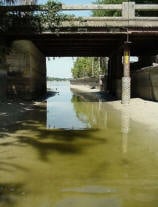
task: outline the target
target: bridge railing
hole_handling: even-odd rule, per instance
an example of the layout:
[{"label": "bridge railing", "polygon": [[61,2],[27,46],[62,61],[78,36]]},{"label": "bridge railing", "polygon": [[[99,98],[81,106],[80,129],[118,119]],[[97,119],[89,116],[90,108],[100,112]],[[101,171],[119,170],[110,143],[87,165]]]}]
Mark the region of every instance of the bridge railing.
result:
[{"label": "bridge railing", "polygon": [[135,4],[135,2],[124,2],[121,4],[105,4],[93,5],[95,4],[89,5],[67,5],[63,4],[62,7],[62,11],[81,11],[92,10],[90,11],[96,10],[94,11],[101,10],[112,11],[117,10],[121,12],[123,18],[136,18],[136,11],[148,11],[152,12],[153,11],[157,11],[158,13],[158,4]]},{"label": "bridge railing", "polygon": [[[126,18],[136,18],[137,16],[135,15],[137,11],[143,11],[156,12],[156,17],[158,17],[158,4],[137,4],[134,2],[124,2],[121,4],[94,4],[82,5],[74,4],[70,5],[62,4],[61,10],[64,11],[82,11],[91,10],[89,11],[97,10],[95,11],[99,10],[112,11],[117,10],[121,12],[121,17]],[[18,5],[14,6],[0,6],[0,11],[4,12],[13,11],[25,12],[34,11],[47,11],[47,6],[43,5]],[[149,15],[148,17],[150,18]]]},{"label": "bridge railing", "polygon": [[[121,14],[121,16],[113,16],[93,17],[84,17],[83,20],[85,20],[86,24],[78,25],[80,26],[85,25],[85,27],[87,22],[88,27],[89,26],[96,26],[117,27],[150,27],[150,28],[154,27],[158,28],[158,4],[137,4],[134,2],[124,2],[121,4],[101,4],[97,5],[93,4],[89,5],[62,5],[62,11],[84,11],[88,10],[93,11],[101,10],[108,11],[119,11]],[[139,16],[136,14],[141,12],[148,12],[152,15],[144,16]],[[152,14],[156,14],[155,16]]]},{"label": "bridge railing", "polygon": [[[158,4],[137,4],[134,2],[124,2],[121,4],[101,4],[97,5],[93,4],[89,5],[68,5],[62,4],[61,12],[62,11],[84,11],[88,10],[92,11],[96,10],[114,11],[118,11],[122,15],[120,16],[114,16],[92,17],[82,17],[82,20],[78,20],[78,18],[76,17],[72,18],[71,21],[63,21],[61,27],[115,27],[117,28],[120,27],[136,27],[143,28],[141,27],[150,28],[157,28],[158,30]],[[10,6],[4,7],[0,6],[0,11],[6,12],[11,11],[16,11],[23,13],[23,12],[38,11],[38,12],[47,11],[48,9],[46,6],[42,5],[21,5],[17,6]],[[152,16],[140,16],[136,15],[141,12],[150,13],[151,15]],[[156,14],[155,16],[151,14]]]}]

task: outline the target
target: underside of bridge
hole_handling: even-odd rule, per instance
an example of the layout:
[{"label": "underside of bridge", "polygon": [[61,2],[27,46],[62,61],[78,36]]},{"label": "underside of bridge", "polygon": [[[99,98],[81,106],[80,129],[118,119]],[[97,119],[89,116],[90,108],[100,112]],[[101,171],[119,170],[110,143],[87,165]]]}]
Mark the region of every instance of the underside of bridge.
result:
[{"label": "underside of bridge", "polygon": [[[86,17],[78,18],[64,19],[58,24],[48,18],[44,22],[37,18],[38,21],[28,18],[30,15],[30,11],[37,15],[40,11],[48,14],[44,17],[49,17],[49,9],[48,7],[35,6],[31,5],[8,7],[1,7],[1,11],[10,15],[10,21],[4,17],[4,21],[0,29],[0,39],[8,48],[12,48],[12,44],[19,41],[24,41],[26,44],[22,51],[23,54],[29,57],[25,59],[30,61],[30,80],[33,87],[30,89],[35,92],[38,87],[34,87],[42,79],[38,76],[40,61],[42,62],[44,57],[54,56],[63,57],[76,56],[109,57],[108,76],[108,90],[119,98],[121,93],[123,97],[128,97],[125,102],[129,101],[131,85],[130,82],[130,55],[135,56],[139,56],[141,63],[135,67],[136,71],[140,67],[149,66],[152,62],[151,57],[158,54],[158,19],[157,15],[158,7],[157,3],[152,5],[148,4],[136,4],[130,1],[126,1],[121,4],[91,5],[61,5],[61,10],[63,11],[98,10],[117,11],[121,16]],[[24,68],[28,70],[27,65],[23,65],[23,72],[25,71]],[[14,21],[14,16],[19,17],[18,21]],[[0,63],[0,67],[4,68],[5,64]],[[145,12],[145,16],[141,16],[141,12]],[[31,80],[31,74],[36,71],[34,75]],[[19,42],[21,48],[24,46]],[[148,12],[153,14],[148,16]],[[20,55],[20,50],[16,53]],[[40,54],[40,60],[37,54]]]},{"label": "underside of bridge", "polygon": [[121,32],[115,28],[115,31],[109,29],[109,31],[98,28],[97,31],[92,31],[88,32],[84,31],[75,32],[77,31],[63,32],[56,32],[54,33],[48,32],[37,34],[23,34],[8,34],[4,36],[7,38],[7,41],[11,42],[14,40],[18,40],[22,39],[31,40],[39,49],[45,56],[59,56],[63,57],[70,56],[110,56],[117,50],[123,48],[124,42],[128,39],[131,43],[130,47],[131,55],[135,56],[150,55],[154,55],[158,53],[158,30],[143,29],[131,30]]},{"label": "underside of bridge", "polygon": [[[19,87],[23,94],[22,88],[26,88],[25,95],[29,93],[27,91],[32,91],[31,93],[37,94],[37,92],[41,91],[45,91],[44,81],[46,80],[45,78],[41,79],[44,75],[40,75],[39,66],[39,61],[43,61],[43,65],[45,68],[45,65],[43,57],[47,57],[51,56],[58,57],[80,56],[105,57],[109,57],[108,80],[108,84],[107,88],[109,92],[121,99],[122,90],[121,92],[122,87],[128,88],[126,97],[130,97],[130,78],[129,57],[130,55],[134,56],[145,57],[146,61],[150,57],[158,54],[158,30],[153,28],[152,29],[148,28],[145,29],[141,28],[136,28],[135,30],[132,28],[125,29],[115,28],[98,28],[94,30],[88,30],[85,28],[81,28],[81,30],[73,28],[73,31],[68,31],[68,27],[65,31],[48,32],[38,33],[26,33],[25,31],[21,31],[15,34],[11,32],[6,34],[1,34],[0,37],[3,40],[7,43],[8,47],[12,47],[13,42],[24,41],[28,41],[29,48],[25,45],[22,51],[24,54],[29,53],[29,59],[33,61],[33,66],[28,67],[30,68],[29,77],[32,88],[28,88],[28,78],[25,82],[25,74],[21,75],[22,85]],[[16,93],[13,86],[17,85],[16,81],[18,82],[16,76],[15,83],[10,87],[13,87],[12,91]],[[44,90],[40,89],[40,91],[38,86],[41,80]],[[130,51],[125,51],[125,45],[128,41],[128,50]],[[124,64],[122,64],[122,56],[126,57]],[[37,54],[40,54],[41,59],[37,58]],[[23,69],[27,67],[27,65],[23,65]],[[125,86],[121,85],[124,81]],[[32,51],[37,51],[34,53],[32,55]],[[148,63],[151,61],[147,61],[147,65]],[[147,66],[142,64],[141,66]],[[18,70],[18,74],[21,69]],[[26,69],[22,70],[26,72]],[[19,44],[23,47],[21,43]],[[34,46],[31,45],[32,42]],[[124,78],[122,81],[122,76]],[[26,83],[24,87],[24,82]],[[43,72],[40,74],[44,74]]]}]

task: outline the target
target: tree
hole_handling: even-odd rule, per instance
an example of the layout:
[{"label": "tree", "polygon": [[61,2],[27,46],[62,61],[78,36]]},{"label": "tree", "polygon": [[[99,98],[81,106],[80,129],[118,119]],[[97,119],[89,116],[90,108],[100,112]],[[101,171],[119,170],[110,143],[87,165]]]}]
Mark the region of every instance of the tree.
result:
[{"label": "tree", "polygon": [[98,77],[99,74],[104,74],[105,72],[105,64],[103,63],[103,59],[99,57],[78,57],[75,62],[72,69],[72,73],[74,78],[91,77]]},{"label": "tree", "polygon": [[[94,16],[120,16],[121,14],[120,12],[115,10],[111,11],[99,10],[94,10],[92,14]],[[128,0],[97,0],[93,3],[98,4],[118,4],[126,1]]]}]

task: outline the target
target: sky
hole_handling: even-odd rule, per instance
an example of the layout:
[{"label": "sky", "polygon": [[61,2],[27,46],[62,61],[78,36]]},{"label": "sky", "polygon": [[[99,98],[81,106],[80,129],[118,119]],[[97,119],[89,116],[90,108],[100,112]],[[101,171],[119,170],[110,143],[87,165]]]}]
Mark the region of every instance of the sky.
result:
[{"label": "sky", "polygon": [[[60,58],[56,57],[54,60],[54,58],[50,58],[50,61],[48,58],[46,59],[47,65],[47,76],[50,77],[66,78],[70,78],[72,77],[71,70],[73,65],[74,59],[72,57],[68,57]],[[90,4],[94,1],[90,0],[57,0],[60,2],[64,4]],[[89,12],[77,12],[74,14],[81,16],[85,16],[89,15]],[[43,1],[41,0],[38,1],[39,4],[43,4],[47,2],[46,0]]]},{"label": "sky", "polygon": [[47,76],[50,77],[66,78],[70,78],[72,77],[71,72],[71,70],[73,66],[74,58],[70,57],[56,57],[55,59],[53,58],[46,59],[47,61]]},{"label": "sky", "polygon": [[[86,4],[91,3],[94,1],[92,0],[59,0],[57,1],[65,4]],[[38,4],[39,3],[43,4],[47,2],[47,0],[38,0]]]}]

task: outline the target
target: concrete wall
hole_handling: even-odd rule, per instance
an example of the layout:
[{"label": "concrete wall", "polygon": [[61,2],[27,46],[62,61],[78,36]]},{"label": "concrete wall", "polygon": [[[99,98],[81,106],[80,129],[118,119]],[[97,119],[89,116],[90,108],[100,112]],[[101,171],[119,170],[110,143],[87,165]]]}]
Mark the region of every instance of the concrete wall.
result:
[{"label": "concrete wall", "polygon": [[11,49],[11,53],[7,56],[8,72],[8,93],[10,96],[23,98],[26,99],[30,99],[39,97],[46,93],[46,60],[44,56],[36,47],[31,41],[25,40],[20,40],[18,41],[14,41],[12,44]]},{"label": "concrete wall", "polygon": [[158,64],[156,67],[156,65],[154,66],[146,67],[133,73],[132,76],[132,94],[136,97],[140,97],[145,99],[150,100],[158,101]]},{"label": "concrete wall", "polygon": [[[146,67],[140,70],[133,72],[133,74],[131,74],[131,93],[132,97],[137,97],[142,98],[147,100],[158,101],[158,65],[156,65],[154,66]],[[116,79],[112,81],[114,86],[113,86],[115,90],[115,96],[119,99],[121,99],[122,89],[121,79]]]}]

